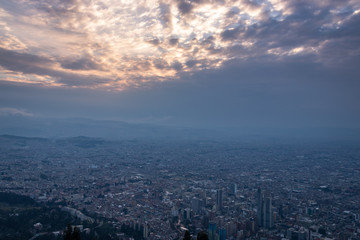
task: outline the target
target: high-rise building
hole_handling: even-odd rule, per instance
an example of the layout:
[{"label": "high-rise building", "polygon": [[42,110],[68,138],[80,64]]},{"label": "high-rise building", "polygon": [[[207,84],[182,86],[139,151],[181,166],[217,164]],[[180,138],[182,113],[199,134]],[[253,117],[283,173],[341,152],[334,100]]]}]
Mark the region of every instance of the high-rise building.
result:
[{"label": "high-rise building", "polygon": [[264,227],[267,228],[272,228],[274,224],[273,223],[273,217],[272,204],[272,200],[271,196],[267,197],[266,197],[263,204],[264,204]]},{"label": "high-rise building", "polygon": [[258,188],[257,195],[257,225],[261,227],[263,226],[263,211],[264,213],[263,208],[263,195],[260,188]]},{"label": "high-rise building", "polygon": [[216,240],[216,223],[211,222],[209,223],[208,236],[209,240]]},{"label": "high-rise building", "polygon": [[270,229],[274,226],[273,216],[272,203],[272,199],[270,195],[270,194],[265,195],[261,190],[259,187],[257,194],[257,222],[258,226]]},{"label": "high-rise building", "polygon": [[226,240],[226,229],[222,228],[220,228],[218,232],[219,238],[219,240]]},{"label": "high-rise building", "polygon": [[183,218],[184,220],[189,219],[190,220],[192,216],[191,211],[191,209],[189,208],[187,208],[183,210]]},{"label": "high-rise building", "polygon": [[293,240],[305,240],[310,239],[309,233],[310,232],[304,229],[296,230],[294,228],[290,228],[287,230],[286,239]]},{"label": "high-rise building", "polygon": [[194,212],[197,213],[200,211],[200,199],[194,197],[191,201],[191,207]]},{"label": "high-rise building", "polygon": [[178,213],[179,214],[178,210],[174,205],[171,210],[171,213],[173,217],[178,217]]},{"label": "high-rise building", "polygon": [[232,183],[230,186],[230,194],[232,195],[236,195],[237,189],[237,184],[236,183]]},{"label": "high-rise building", "polygon": [[222,211],[223,207],[223,198],[222,189],[218,189],[216,193],[216,207],[218,211]]},{"label": "high-rise building", "polygon": [[148,238],[149,234],[149,226],[147,222],[144,224],[143,231],[143,237],[144,239]]},{"label": "high-rise building", "polygon": [[232,236],[236,235],[237,229],[237,223],[234,221],[230,221],[232,222],[227,222],[226,227],[226,231],[227,235]]}]

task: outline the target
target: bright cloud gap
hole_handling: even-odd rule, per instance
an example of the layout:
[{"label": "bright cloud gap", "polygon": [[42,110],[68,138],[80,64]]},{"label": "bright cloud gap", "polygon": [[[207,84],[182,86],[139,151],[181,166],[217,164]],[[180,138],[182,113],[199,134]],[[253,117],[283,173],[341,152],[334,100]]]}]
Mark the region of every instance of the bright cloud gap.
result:
[{"label": "bright cloud gap", "polygon": [[[220,68],[227,62],[236,60],[240,63],[248,60],[270,58],[274,61],[283,61],[290,57],[312,56],[315,62],[323,64],[334,64],[327,56],[329,48],[334,48],[339,41],[345,44],[358,38],[354,33],[360,21],[359,13],[360,5],[357,1],[323,2],[304,1],[300,4],[282,0],[238,1],[225,0],[220,2],[215,0],[193,1],[178,0],[148,1],[133,1],[97,0],[46,1],[24,0],[19,3],[15,0],[0,4],[0,72],[1,80],[27,84],[31,83],[54,87],[87,88],[114,90],[116,91],[134,87],[141,87],[153,82],[164,81],[178,78],[182,73],[192,73],[208,69]],[[346,62],[349,55],[344,49],[338,49],[338,58]]]}]

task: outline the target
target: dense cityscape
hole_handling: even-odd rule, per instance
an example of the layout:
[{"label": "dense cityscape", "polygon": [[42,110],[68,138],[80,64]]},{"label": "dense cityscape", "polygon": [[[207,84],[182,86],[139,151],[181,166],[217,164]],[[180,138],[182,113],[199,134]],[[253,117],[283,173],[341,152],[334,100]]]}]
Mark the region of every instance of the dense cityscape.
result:
[{"label": "dense cityscape", "polygon": [[207,233],[210,240],[241,239],[296,239],[301,240],[324,239],[360,239],[360,149],[356,143],[348,142],[340,142],[267,140],[256,139],[219,141],[199,140],[136,140],[108,141],[101,139],[83,137],[60,139],[26,138],[10,136],[0,136],[0,192],[12,192],[30,197],[40,202],[54,202],[74,213],[85,221],[90,219],[85,213],[96,213],[107,218],[118,230],[118,239],[130,239],[134,236],[128,236],[120,231],[121,226],[125,225],[141,233],[143,239],[182,239],[186,230],[190,232],[193,239],[202,231]]},{"label": "dense cityscape", "polygon": [[0,240],[360,240],[360,0],[104,0],[0,0]]}]

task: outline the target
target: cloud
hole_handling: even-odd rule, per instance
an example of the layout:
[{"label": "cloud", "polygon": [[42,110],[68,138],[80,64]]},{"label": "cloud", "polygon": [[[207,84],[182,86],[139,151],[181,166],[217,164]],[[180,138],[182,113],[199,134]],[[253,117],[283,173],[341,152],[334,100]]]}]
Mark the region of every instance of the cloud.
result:
[{"label": "cloud", "polygon": [[323,31],[327,32],[329,37],[337,38],[348,37],[360,37],[360,31],[358,27],[360,23],[360,13],[354,14],[351,12],[353,14],[347,14],[351,16],[347,16],[346,20],[343,21],[341,25],[335,27],[335,29],[328,29],[324,28]]},{"label": "cloud", "polygon": [[186,62],[186,66],[190,68],[194,67],[198,62],[199,61],[193,60],[189,60]]},{"label": "cloud", "polygon": [[0,3],[0,62],[4,79],[19,82],[42,82],[46,78],[49,85],[62,87],[75,87],[106,88],[110,90],[123,90],[132,86],[141,87],[153,82],[179,78],[184,73],[194,73],[206,69],[222,69],[224,63],[231,59],[243,62],[272,58],[272,60],[280,62],[287,58],[302,57],[306,55],[312,63],[330,64],[340,57],[342,66],[347,66],[350,61],[358,59],[359,17],[360,4],[352,0],[340,1],[285,1],[261,0],[257,1],[243,0],[239,1],[225,0],[164,0],[152,2],[146,1],[127,1],[119,5],[116,0],[73,0],[17,1],[12,0]]},{"label": "cloud", "polygon": [[[52,85],[51,83],[56,83],[65,86],[90,87],[95,86],[99,86],[106,83],[110,83],[110,79],[106,78],[100,76],[68,72],[57,68],[56,62],[51,59],[26,53],[21,53],[0,48],[0,66],[13,71],[22,73],[27,74],[34,74],[40,77],[44,76],[48,76],[53,79],[50,83],[46,78],[43,84],[48,85]],[[92,62],[82,61],[84,62],[75,62],[73,65],[67,67],[75,69],[89,70],[91,66]],[[96,64],[95,67],[99,67]]]},{"label": "cloud", "polygon": [[221,33],[221,37],[223,41],[231,41],[238,38],[238,37],[240,33],[240,28],[235,28],[233,29],[228,29],[224,31]]},{"label": "cloud", "polygon": [[34,115],[34,114],[20,109],[14,108],[0,108],[0,116],[18,116],[29,117],[33,117]]},{"label": "cloud", "polygon": [[91,56],[84,56],[79,59],[75,60],[71,59],[66,59],[61,61],[61,66],[64,68],[74,70],[101,70],[102,68],[102,66],[95,61]]},{"label": "cloud", "polygon": [[159,59],[155,59],[153,62],[154,66],[158,69],[162,70],[165,69],[169,67],[169,65],[165,60]]},{"label": "cloud", "polygon": [[178,71],[182,70],[183,66],[182,65],[179,61],[174,61],[171,65],[171,67],[177,71]]},{"label": "cloud", "polygon": [[174,46],[178,44],[179,43],[179,39],[177,38],[170,38],[169,40],[169,44],[172,46]]},{"label": "cloud", "polygon": [[180,0],[180,1],[177,5],[178,9],[180,13],[185,15],[190,13],[192,11],[193,7],[194,6],[190,3],[192,2],[188,2],[184,0]]},{"label": "cloud", "polygon": [[232,17],[239,14],[240,13],[240,9],[237,7],[231,7],[229,11],[227,12],[226,17]]},{"label": "cloud", "polygon": [[266,127],[272,127],[355,126],[359,127],[360,117],[360,111],[358,105],[360,98],[358,91],[360,84],[358,80],[359,70],[349,72],[345,69],[324,66],[320,63],[315,64],[306,56],[283,59],[279,62],[270,57],[241,62],[236,59],[223,63],[223,67],[218,69],[205,69],[192,73],[182,72],[180,79],[173,79],[172,81],[154,82],[149,85],[130,89],[121,93],[104,91],[100,89],[62,88],[45,88],[32,85],[22,85],[11,83],[0,82],[0,107],[6,107],[10,102],[13,107],[52,116],[84,116],[94,118],[126,119],[131,120],[143,119],[149,116],[160,118],[164,116],[172,116],[168,123],[182,125],[208,127]]},{"label": "cloud", "polygon": [[29,115],[33,112],[55,116],[84,116],[94,118],[129,119],[145,119],[148,115],[155,119],[171,116],[167,121],[177,124],[203,126],[281,126],[360,126],[359,101],[360,32],[360,2],[352,0],[309,1],[261,0],[254,1],[210,0],[183,1],[175,0],[149,1],[124,1],[120,5],[117,0],[38,1],[32,0],[16,1],[9,0],[0,2],[0,115],[11,114]]},{"label": "cloud", "polygon": [[157,38],[153,38],[149,40],[147,40],[147,42],[156,46],[160,44],[160,40]]},{"label": "cloud", "polygon": [[18,52],[9,50],[0,47],[0,65],[7,69],[24,73],[32,73],[41,75],[46,74],[50,71],[47,67],[52,65],[55,63],[51,59],[31,54]]},{"label": "cloud", "polygon": [[169,5],[165,3],[161,2],[159,3],[160,15],[160,20],[164,27],[167,28],[172,28],[172,20],[170,8],[170,5]]}]

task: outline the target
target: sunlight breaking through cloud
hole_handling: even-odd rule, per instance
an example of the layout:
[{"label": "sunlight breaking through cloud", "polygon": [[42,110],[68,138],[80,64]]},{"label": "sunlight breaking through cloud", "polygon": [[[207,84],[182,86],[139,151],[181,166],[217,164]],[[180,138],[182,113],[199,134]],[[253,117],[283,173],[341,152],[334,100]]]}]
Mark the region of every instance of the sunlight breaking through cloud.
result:
[{"label": "sunlight breaking through cloud", "polygon": [[356,1],[322,1],[318,3],[312,1],[292,2],[282,0],[238,1],[226,0],[222,1],[212,0],[191,1],[185,0],[122,1],[114,0],[48,0],[42,1],[23,0],[19,1],[7,1],[0,4],[0,47],[5,55],[0,58],[2,69],[2,80],[18,82],[42,84],[49,86],[100,88],[111,90],[121,90],[131,87],[140,87],[152,82],[171,80],[186,72],[191,73],[206,69],[220,68],[229,60],[244,61],[274,55],[278,57],[293,56],[308,54],[316,56],[318,62],[322,62],[321,48],[326,47],[325,40],[330,43],[340,38],[348,39],[346,30],[358,23],[360,4]]}]

